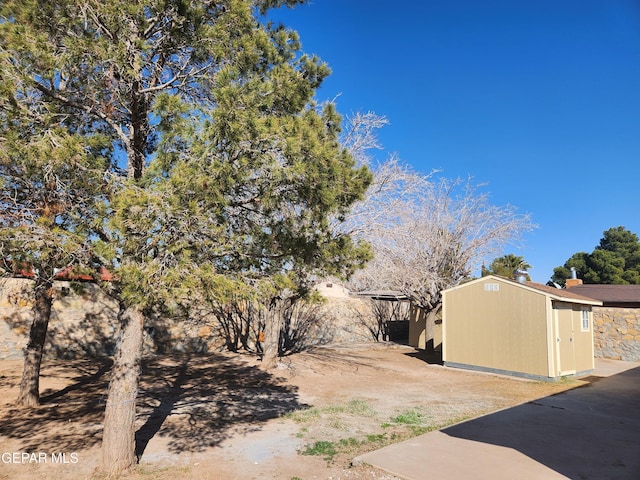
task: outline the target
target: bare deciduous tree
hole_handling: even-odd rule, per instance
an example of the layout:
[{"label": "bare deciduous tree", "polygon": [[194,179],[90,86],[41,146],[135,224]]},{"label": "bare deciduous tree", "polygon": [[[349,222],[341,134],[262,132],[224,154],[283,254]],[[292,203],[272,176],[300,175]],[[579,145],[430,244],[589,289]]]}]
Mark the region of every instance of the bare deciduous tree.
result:
[{"label": "bare deciduous tree", "polygon": [[370,113],[353,117],[345,138],[345,143],[359,162],[370,166],[375,176],[364,200],[354,205],[346,219],[338,228],[345,228],[353,237],[365,240],[372,245],[374,256],[365,269],[357,271],[348,285],[354,291],[379,289],[400,291],[409,297],[414,304],[424,310],[427,318],[427,340],[432,339],[433,325],[441,307],[441,292],[469,278],[474,270],[479,268],[483,260],[500,253],[505,246],[518,240],[522,233],[533,229],[529,214],[518,214],[515,206],[492,206],[489,195],[470,179],[464,180],[436,179],[436,170],[424,175],[403,164],[394,156],[374,166],[367,153],[373,148],[379,148],[374,131],[386,124],[385,119]]},{"label": "bare deciduous tree", "polygon": [[371,158],[370,151],[382,148],[376,135],[376,130],[388,124],[387,118],[371,112],[365,114],[357,113],[345,121],[345,132],[341,140],[358,164],[368,166],[373,173],[373,180],[366,193],[364,199],[354,204],[345,218],[334,222],[335,228],[356,238],[370,241],[377,236],[378,231],[391,228],[401,221],[401,214],[410,205],[418,202],[422,192],[431,185],[430,180],[436,172],[435,169],[424,176],[403,163],[394,155],[379,163]]},{"label": "bare deciduous tree", "polygon": [[462,181],[442,179],[428,183],[417,196],[403,203],[386,222],[378,220],[378,212],[373,210],[372,215],[376,219],[377,229],[367,232],[366,238],[373,246],[374,258],[367,267],[354,276],[353,284],[358,288],[372,289],[381,288],[401,291],[427,314],[427,341],[432,338],[432,330],[436,316],[441,309],[442,291],[456,285],[469,278],[474,270],[479,267],[484,259],[501,252],[505,245],[518,240],[522,233],[533,228],[529,215],[520,215],[513,206],[495,206],[490,203],[488,194],[479,191],[471,180]]}]

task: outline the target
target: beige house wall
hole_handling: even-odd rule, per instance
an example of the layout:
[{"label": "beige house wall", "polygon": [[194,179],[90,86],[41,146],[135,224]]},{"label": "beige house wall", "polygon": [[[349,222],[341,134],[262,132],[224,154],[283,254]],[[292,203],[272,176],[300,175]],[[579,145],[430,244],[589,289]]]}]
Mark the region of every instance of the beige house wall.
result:
[{"label": "beige house wall", "polygon": [[349,298],[350,294],[349,290],[341,284],[329,281],[318,283],[315,288],[323,297],[328,298]]},{"label": "beige house wall", "polygon": [[[409,334],[408,345],[422,350],[426,349],[427,340],[426,325],[426,320],[427,316],[424,311],[424,310],[414,305],[410,305],[409,328]],[[433,330],[433,350],[441,350],[443,342],[443,333],[441,315],[437,318]]]},{"label": "beige house wall", "polygon": [[408,344],[412,347],[425,350],[426,346],[426,316],[423,310],[412,304],[410,308],[409,329],[409,335]]}]

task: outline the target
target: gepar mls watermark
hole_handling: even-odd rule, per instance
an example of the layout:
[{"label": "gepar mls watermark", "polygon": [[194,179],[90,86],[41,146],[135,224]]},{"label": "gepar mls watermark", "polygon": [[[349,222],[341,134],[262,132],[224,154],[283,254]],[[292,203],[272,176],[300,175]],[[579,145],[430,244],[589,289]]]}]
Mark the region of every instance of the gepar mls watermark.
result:
[{"label": "gepar mls watermark", "polygon": [[71,465],[79,463],[79,457],[77,452],[2,452],[0,455],[0,463],[5,464],[67,464]]}]

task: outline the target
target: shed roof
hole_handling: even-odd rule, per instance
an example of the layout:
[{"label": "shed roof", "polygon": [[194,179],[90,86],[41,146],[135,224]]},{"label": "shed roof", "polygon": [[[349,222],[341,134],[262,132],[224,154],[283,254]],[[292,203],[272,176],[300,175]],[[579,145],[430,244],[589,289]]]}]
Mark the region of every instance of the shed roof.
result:
[{"label": "shed roof", "polygon": [[631,303],[635,304],[640,303],[640,285],[621,285],[599,284],[581,284],[569,288],[570,291],[602,301],[604,303]]},{"label": "shed roof", "polygon": [[529,281],[522,283],[515,280],[500,276],[494,275],[489,275],[458,286],[451,289],[463,288],[466,285],[492,278],[498,280],[512,284],[522,288],[544,294],[555,300],[573,303],[596,305],[600,305],[603,303],[597,299],[564,289],[560,289],[535,282]]}]

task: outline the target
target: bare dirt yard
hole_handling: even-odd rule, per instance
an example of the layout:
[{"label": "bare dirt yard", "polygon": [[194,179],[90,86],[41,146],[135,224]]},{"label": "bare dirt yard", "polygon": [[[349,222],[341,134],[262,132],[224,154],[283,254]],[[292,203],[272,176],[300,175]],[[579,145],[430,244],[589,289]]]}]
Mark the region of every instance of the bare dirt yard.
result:
[{"label": "bare dirt yard", "polygon": [[[352,457],[461,420],[547,396],[580,385],[580,381],[546,383],[445,368],[411,347],[389,344],[323,348],[286,357],[273,373],[262,372],[257,358],[247,355],[222,354],[152,357],[145,359],[138,405],[137,446],[140,464],[122,478],[133,479],[276,479],[295,480],[326,479],[392,479],[396,478],[367,465],[350,466]],[[106,360],[44,361],[41,380],[42,406],[31,410],[14,407],[23,362],[3,359],[0,370],[0,479],[102,479],[95,471],[99,461],[103,416],[110,366]]]}]

